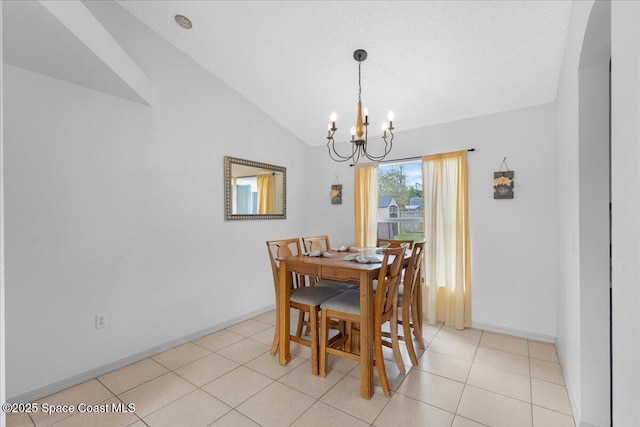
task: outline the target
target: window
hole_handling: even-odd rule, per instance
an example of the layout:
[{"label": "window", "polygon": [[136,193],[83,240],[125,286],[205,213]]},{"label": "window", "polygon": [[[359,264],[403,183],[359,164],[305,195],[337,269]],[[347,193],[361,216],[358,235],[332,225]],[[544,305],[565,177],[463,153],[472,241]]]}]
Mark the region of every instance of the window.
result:
[{"label": "window", "polygon": [[236,179],[235,188],[235,201],[233,214],[257,214],[257,203],[258,199],[257,194],[257,178],[255,177],[244,177]]},{"label": "window", "polygon": [[378,169],[379,187],[378,234],[378,238],[405,239],[422,240],[424,235],[423,224],[422,199],[422,168],[420,160],[407,162],[380,164]]}]

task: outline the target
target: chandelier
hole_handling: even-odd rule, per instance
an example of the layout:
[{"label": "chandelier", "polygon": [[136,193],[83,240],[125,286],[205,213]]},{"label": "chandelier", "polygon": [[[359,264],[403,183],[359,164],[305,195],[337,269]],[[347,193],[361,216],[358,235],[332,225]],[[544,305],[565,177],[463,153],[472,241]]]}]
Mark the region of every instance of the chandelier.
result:
[{"label": "chandelier", "polygon": [[352,151],[350,155],[346,156],[341,155],[336,151],[334,137],[336,130],[337,132],[336,121],[337,117],[335,113],[331,113],[327,137],[327,146],[331,159],[338,162],[344,162],[352,159],[355,164],[361,157],[365,157],[373,161],[381,161],[391,152],[394,135],[393,132],[394,129],[393,124],[394,115],[391,110],[388,114],[388,123],[382,123],[382,138],[384,142],[384,153],[378,156],[374,155],[367,151],[367,143],[369,121],[368,114],[368,110],[364,107],[364,113],[361,98],[361,63],[367,58],[367,51],[359,49],[354,52],[353,57],[358,63],[358,98],[356,126],[351,128],[351,133]]}]

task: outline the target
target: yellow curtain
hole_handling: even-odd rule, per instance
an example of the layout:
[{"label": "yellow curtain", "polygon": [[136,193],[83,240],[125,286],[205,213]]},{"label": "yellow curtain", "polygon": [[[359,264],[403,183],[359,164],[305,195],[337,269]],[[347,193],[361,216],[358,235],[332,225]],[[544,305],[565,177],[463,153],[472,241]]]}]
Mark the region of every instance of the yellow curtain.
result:
[{"label": "yellow curtain", "polygon": [[272,214],[274,211],[274,205],[275,201],[274,197],[275,191],[275,179],[272,173],[257,176],[258,208],[258,214]]},{"label": "yellow curtain", "polygon": [[378,189],[379,185],[378,180],[378,168],[377,163],[368,163],[364,164],[357,164],[355,168],[354,190],[355,198],[355,216],[356,238],[356,246],[363,247],[375,247],[377,238]]},{"label": "yellow curtain", "polygon": [[468,176],[466,151],[455,152],[422,157],[423,181],[423,210],[426,242],[424,304],[428,321],[432,325],[442,321],[447,325],[460,329],[471,326],[471,303],[470,249],[468,203]]}]

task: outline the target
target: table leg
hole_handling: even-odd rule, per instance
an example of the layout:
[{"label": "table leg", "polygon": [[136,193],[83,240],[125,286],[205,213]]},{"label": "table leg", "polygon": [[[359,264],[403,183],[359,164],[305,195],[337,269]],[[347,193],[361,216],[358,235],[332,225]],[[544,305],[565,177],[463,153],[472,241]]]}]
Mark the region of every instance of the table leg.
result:
[{"label": "table leg", "polygon": [[362,397],[369,399],[373,396],[374,390],[373,367],[373,295],[372,284],[368,276],[367,272],[360,272],[360,305],[361,309],[360,330],[360,356],[361,354],[360,373],[361,380],[360,391]]},{"label": "table leg", "polygon": [[277,303],[279,335],[279,363],[284,366],[291,360],[290,351],[290,300],[291,274],[287,273],[285,260],[280,261],[279,272],[280,277]]}]

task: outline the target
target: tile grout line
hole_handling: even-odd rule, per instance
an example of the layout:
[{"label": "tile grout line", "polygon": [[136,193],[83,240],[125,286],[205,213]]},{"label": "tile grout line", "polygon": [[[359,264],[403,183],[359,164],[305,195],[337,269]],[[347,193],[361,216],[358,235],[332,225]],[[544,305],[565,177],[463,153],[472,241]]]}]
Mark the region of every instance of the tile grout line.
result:
[{"label": "tile grout line", "polygon": [[[455,415],[458,415],[458,413],[464,394],[465,391],[467,387],[467,382],[471,373],[475,359],[477,355],[478,350],[480,346],[479,344],[481,340],[484,333],[484,331],[482,331],[477,347],[476,345],[476,350],[468,372],[464,382],[464,385],[457,404],[454,416],[454,421],[455,419]],[[471,420],[474,421],[476,420]]]},{"label": "tile grout line", "polygon": [[[237,362],[218,354],[204,347],[199,345],[193,341],[189,341],[188,343],[193,343],[197,346],[206,350],[210,353],[183,365],[179,366],[172,370],[166,366],[152,358],[153,356],[148,358],[152,360],[169,371],[158,376],[153,379],[140,384],[126,391],[123,391],[121,394],[125,393],[144,384],[146,384],[158,378],[168,374],[168,373],[172,373],[181,379],[196,387],[195,389],[183,395],[161,407],[151,412],[145,416],[145,418],[163,409],[198,390],[203,392],[220,402],[226,406],[232,409],[217,419],[221,418],[236,408],[234,408],[204,390],[199,386],[193,383],[176,372],[175,371],[196,362],[205,358],[213,354],[217,355],[238,364],[239,365],[232,369],[232,371],[243,365]],[[225,375],[226,373],[205,384],[208,384]],[[148,426],[144,419],[139,416],[138,417],[144,424]],[[118,395],[115,396],[122,401]],[[165,351],[169,351],[173,349],[169,349]],[[215,423],[217,420],[212,421]],[[181,345],[188,344],[185,343]],[[180,346],[176,346],[175,348]],[[160,354],[165,352],[161,352]]]},{"label": "tile grout line", "polygon": [[[239,366],[207,383],[200,388],[202,391],[221,401],[222,400],[213,395],[209,392],[202,388],[214,382],[232,372],[237,370],[242,367],[250,370],[252,369],[243,365],[239,365]],[[259,389],[253,394],[248,397],[239,403],[235,406],[232,406],[227,403],[223,401],[221,402],[237,411],[237,408],[241,405],[264,389],[272,384],[272,383],[264,387]],[[255,373],[256,371],[251,370]],[[266,378],[270,378],[265,376]],[[263,375],[265,374],[260,374]]]},{"label": "tile grout line", "polygon": [[527,339],[527,351],[528,355],[529,377],[530,390],[531,404],[530,410],[531,416],[531,425],[534,426],[533,404],[534,399],[533,394],[533,384],[531,368],[531,360],[529,346],[529,342]]}]

